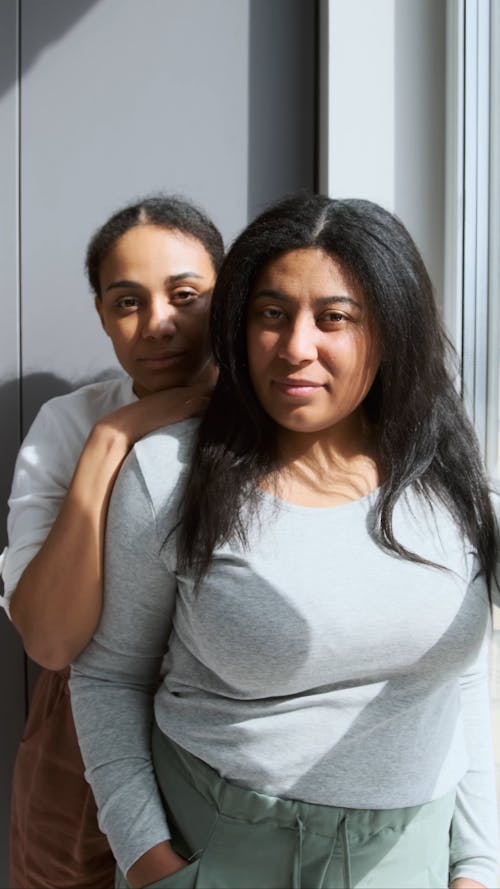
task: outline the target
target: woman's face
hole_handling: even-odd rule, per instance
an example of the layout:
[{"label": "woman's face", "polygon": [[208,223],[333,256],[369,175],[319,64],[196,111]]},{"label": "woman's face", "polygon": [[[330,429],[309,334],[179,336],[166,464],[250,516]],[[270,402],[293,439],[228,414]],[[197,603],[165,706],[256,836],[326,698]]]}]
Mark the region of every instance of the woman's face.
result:
[{"label": "woman's face", "polygon": [[210,300],[216,277],[211,258],[201,242],[178,231],[147,224],[133,227],[121,237],[103,261],[100,270],[100,298],[95,301],[105,331],[111,339],[119,362],[134,381],[134,390],[139,397],[163,389],[186,384],[193,379],[209,360],[208,315]]},{"label": "woman's face", "polygon": [[284,429],[297,433],[316,433],[330,430],[355,415],[373,383],[381,359],[375,329],[362,291],[345,276],[340,266],[319,248],[306,248],[290,251],[269,262],[258,275],[249,304],[247,339],[249,370],[254,390],[265,411]]}]

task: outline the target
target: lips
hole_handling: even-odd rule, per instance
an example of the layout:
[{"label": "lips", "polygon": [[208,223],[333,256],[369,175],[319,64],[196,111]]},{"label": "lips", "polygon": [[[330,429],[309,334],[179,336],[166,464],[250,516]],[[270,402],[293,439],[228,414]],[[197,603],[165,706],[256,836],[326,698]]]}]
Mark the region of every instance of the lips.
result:
[{"label": "lips", "polygon": [[185,352],[165,352],[157,355],[143,356],[137,359],[142,365],[153,370],[160,370],[167,369],[176,365],[184,359],[186,354]]},{"label": "lips", "polygon": [[314,394],[319,390],[324,388],[323,384],[313,381],[305,379],[296,379],[291,378],[287,379],[276,379],[272,381],[274,386],[283,394],[292,397],[307,397]]}]

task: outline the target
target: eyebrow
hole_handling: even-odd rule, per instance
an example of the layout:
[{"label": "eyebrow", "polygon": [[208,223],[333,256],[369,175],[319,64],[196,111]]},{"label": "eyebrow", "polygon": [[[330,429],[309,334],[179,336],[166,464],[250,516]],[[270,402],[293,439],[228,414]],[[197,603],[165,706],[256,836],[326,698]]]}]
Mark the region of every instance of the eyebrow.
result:
[{"label": "eyebrow", "polygon": [[[363,307],[352,297],[345,295],[332,295],[328,296],[318,297],[314,299],[315,305],[324,306],[335,304],[348,304],[360,309]],[[294,299],[278,291],[270,289],[263,289],[254,294],[253,298],[269,297],[283,303],[289,304],[294,302]]]},{"label": "eyebrow", "polygon": [[[191,271],[186,271],[169,276],[165,279],[165,283],[171,285],[185,279],[201,279],[204,277],[198,273]],[[132,287],[138,287],[142,288],[143,286],[140,282],[124,279],[110,284],[105,289],[105,293],[114,289]]]}]

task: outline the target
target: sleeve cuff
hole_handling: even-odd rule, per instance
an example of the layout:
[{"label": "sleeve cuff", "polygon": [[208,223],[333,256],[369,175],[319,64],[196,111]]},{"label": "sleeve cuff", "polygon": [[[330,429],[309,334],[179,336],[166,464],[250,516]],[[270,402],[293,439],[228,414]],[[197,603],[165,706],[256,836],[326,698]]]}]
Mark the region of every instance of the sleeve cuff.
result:
[{"label": "sleeve cuff", "polygon": [[471,861],[457,864],[451,867],[449,879],[450,887],[454,880],[460,878],[467,878],[483,884],[488,889],[497,889],[499,882],[499,875],[497,866],[491,862],[481,859],[475,863]]},{"label": "sleeve cuff", "polygon": [[[0,594],[0,608],[4,609],[9,619],[11,619],[10,610],[10,596],[6,591],[4,594]],[[3,571],[6,560],[7,553],[8,551],[8,547],[5,547],[3,551],[0,555],[0,576],[4,577],[3,576]],[[4,585],[5,587],[5,580]]]}]

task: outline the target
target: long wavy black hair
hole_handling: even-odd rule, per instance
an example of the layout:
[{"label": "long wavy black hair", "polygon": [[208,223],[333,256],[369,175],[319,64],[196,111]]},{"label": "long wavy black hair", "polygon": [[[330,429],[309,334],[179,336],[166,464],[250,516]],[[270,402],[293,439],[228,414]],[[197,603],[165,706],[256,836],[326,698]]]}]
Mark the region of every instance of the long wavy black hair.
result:
[{"label": "long wavy black hair", "polygon": [[278,466],[276,426],[258,402],[250,379],[247,358],[247,313],[254,282],[264,265],[285,251],[311,247],[323,249],[361,287],[379,332],[382,360],[377,376],[363,404],[367,417],[376,429],[379,454],[385,477],[374,508],[374,534],[380,545],[409,560],[424,561],[397,542],[392,525],[395,503],[411,485],[427,500],[440,498],[475,549],[488,579],[494,572],[497,548],[494,517],[477,440],[447,367],[451,351],[438,317],[431,282],[417,247],[401,221],[373,202],[361,200],[336,200],[317,195],[300,193],[274,204],[250,224],[234,242],[220,270],[212,301],[211,328],[214,355],[220,374],[210,406],[201,424],[180,518],[179,553],[182,565],[193,567],[198,581],[206,570],[214,549],[233,536],[246,543],[245,511],[255,503],[258,483]]}]

